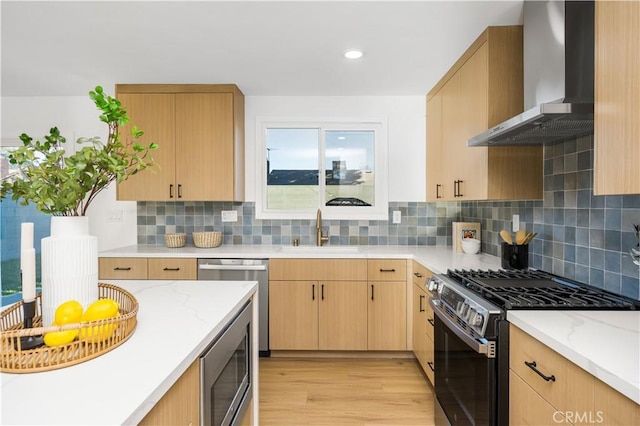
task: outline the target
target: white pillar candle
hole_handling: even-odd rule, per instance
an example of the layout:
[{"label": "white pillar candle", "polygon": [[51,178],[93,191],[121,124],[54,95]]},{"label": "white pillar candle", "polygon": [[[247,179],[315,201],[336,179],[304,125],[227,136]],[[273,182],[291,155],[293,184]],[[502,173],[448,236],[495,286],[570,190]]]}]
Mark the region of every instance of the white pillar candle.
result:
[{"label": "white pillar candle", "polygon": [[23,300],[26,302],[34,301],[36,298],[36,275],[35,252],[35,248],[28,248],[21,251],[22,281],[22,292]]},{"label": "white pillar candle", "polygon": [[[21,254],[23,250],[34,248],[34,223],[30,222],[25,222],[21,224]],[[21,272],[24,268],[23,262],[21,256],[21,261],[20,265]]]}]

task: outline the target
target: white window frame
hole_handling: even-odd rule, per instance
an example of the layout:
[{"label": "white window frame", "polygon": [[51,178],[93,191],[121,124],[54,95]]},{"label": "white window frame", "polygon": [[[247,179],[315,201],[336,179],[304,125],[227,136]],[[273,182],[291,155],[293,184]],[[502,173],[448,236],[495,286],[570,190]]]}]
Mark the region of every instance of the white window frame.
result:
[{"label": "white window frame", "polygon": [[266,169],[267,153],[266,133],[268,128],[300,128],[319,129],[319,183],[321,195],[325,190],[325,180],[322,172],[325,168],[325,149],[324,132],[330,130],[369,130],[375,132],[374,175],[374,206],[329,206],[323,205],[321,196],[318,207],[322,212],[324,219],[349,220],[388,220],[388,137],[386,119],[286,119],[258,117],[256,121],[256,210],[256,219],[315,219],[317,210],[267,210],[267,173]]}]

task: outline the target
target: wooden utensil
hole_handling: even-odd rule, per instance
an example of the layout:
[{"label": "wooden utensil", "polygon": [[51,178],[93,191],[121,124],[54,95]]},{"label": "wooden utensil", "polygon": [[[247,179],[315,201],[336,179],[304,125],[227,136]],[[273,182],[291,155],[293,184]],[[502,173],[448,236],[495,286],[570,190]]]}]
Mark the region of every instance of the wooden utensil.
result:
[{"label": "wooden utensil", "polygon": [[527,234],[524,230],[518,230],[515,235],[515,241],[517,245],[523,245],[525,241]]},{"label": "wooden utensil", "polygon": [[538,234],[534,232],[530,232],[532,233],[527,234],[523,243],[523,245],[526,245],[530,243],[533,238]]},{"label": "wooden utensil", "polygon": [[503,230],[500,231],[500,235],[504,241],[508,244],[512,245],[513,243],[511,236],[507,231],[503,229]]}]

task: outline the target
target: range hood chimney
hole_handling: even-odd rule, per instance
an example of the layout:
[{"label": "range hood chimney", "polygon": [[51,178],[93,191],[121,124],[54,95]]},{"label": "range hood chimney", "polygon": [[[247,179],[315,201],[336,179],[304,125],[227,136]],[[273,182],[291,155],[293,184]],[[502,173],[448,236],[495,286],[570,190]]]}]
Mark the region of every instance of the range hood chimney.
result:
[{"label": "range hood chimney", "polygon": [[468,146],[511,146],[549,144],[593,133],[594,85],[594,1],[525,0],[524,5],[523,49],[524,65],[524,112],[468,140]]}]

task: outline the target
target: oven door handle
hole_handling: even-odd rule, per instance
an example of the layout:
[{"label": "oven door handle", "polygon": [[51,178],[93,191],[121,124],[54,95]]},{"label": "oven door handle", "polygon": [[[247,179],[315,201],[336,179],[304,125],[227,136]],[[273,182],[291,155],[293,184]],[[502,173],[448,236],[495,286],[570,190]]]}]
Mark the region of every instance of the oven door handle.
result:
[{"label": "oven door handle", "polygon": [[265,271],[267,267],[264,265],[228,265],[206,264],[201,264],[197,267],[202,270],[231,270],[240,271],[244,270],[251,271]]},{"label": "oven door handle", "polygon": [[469,336],[461,330],[459,328],[456,323],[449,318],[441,309],[439,301],[432,298],[429,302],[432,307],[434,312],[445,325],[450,330],[468,346],[479,354],[485,354],[489,358],[495,358],[495,342],[489,342],[488,344],[482,343]]}]

